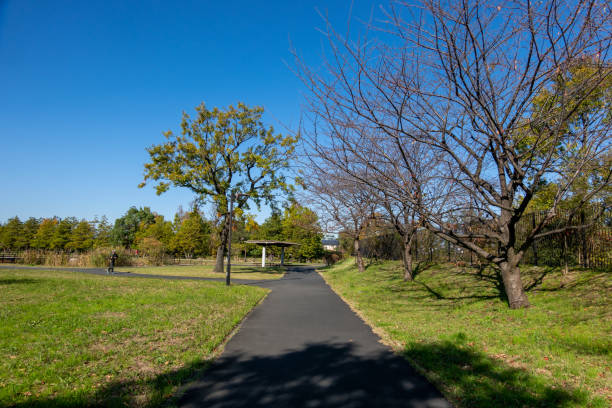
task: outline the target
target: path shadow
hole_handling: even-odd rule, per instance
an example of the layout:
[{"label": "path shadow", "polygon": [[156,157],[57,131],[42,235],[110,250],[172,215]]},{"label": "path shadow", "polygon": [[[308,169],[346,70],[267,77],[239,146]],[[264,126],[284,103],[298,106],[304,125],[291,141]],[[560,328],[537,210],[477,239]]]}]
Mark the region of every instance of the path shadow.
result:
[{"label": "path shadow", "polygon": [[523,369],[509,365],[463,345],[466,336],[458,336],[456,343],[449,341],[438,343],[412,344],[406,347],[404,353],[409,360],[414,361],[431,372],[452,391],[459,406],[474,408],[507,407],[528,407],[532,408],[543,407],[587,406],[588,400],[586,394],[571,388],[556,388],[543,379],[534,377]]},{"label": "path shadow", "polygon": [[451,407],[435,388],[413,370],[403,358],[387,351],[363,355],[350,344],[310,344],[301,349],[274,356],[264,356],[250,357],[242,355],[223,358],[208,371],[202,379],[188,387],[178,401],[178,406],[215,408],[226,407],[331,407]]},{"label": "path shadow", "polygon": [[5,285],[24,284],[33,284],[41,282],[37,279],[23,278],[7,278],[5,279],[0,279],[0,285]]},{"label": "path shadow", "polygon": [[420,274],[426,271],[436,265],[430,262],[417,262],[416,267],[412,270],[413,279],[417,277]]},{"label": "path shadow", "polygon": [[[32,398],[25,402],[7,406],[14,407],[62,407],[116,407],[135,406],[152,408],[162,406],[201,407],[213,408],[228,407],[331,407],[452,407],[436,389],[410,367],[404,358],[389,352],[373,353],[363,356],[350,344],[312,344],[301,349],[274,356],[239,356],[221,358],[203,371],[209,365],[204,361],[197,361],[181,369],[167,372],[147,381],[137,382],[114,382],[94,394],[42,399]],[[556,389],[534,378],[524,371],[452,342],[413,345],[404,352],[406,356],[431,372],[451,389],[462,407],[539,407],[582,406],[589,402],[584,395],[571,389]],[[151,389],[154,396],[152,403],[144,403],[135,396],[133,390],[144,387]],[[199,375],[198,380],[189,384],[177,397],[170,397],[170,387],[192,380]]]},{"label": "path shadow", "polygon": [[[221,358],[205,371],[206,363],[199,362],[180,370],[168,372],[142,384],[132,382],[112,383],[87,398],[81,396],[40,399],[33,398],[24,403],[11,405],[15,407],[88,407],[99,406],[110,407],[143,406],[147,407],[170,406],[217,408],[222,407],[296,407],[412,407],[451,408],[449,404],[432,385],[414,371],[403,358],[389,352],[372,354],[366,357],[358,354],[351,344],[312,344],[301,349],[274,356],[262,356],[250,357],[243,355]],[[190,385],[176,398],[168,399],[169,385],[187,381],[196,374],[201,378]],[[152,389],[156,398],[152,403],[144,404],[128,392],[143,386]]]},{"label": "path shadow", "polygon": [[[550,267],[545,268],[535,276],[531,277],[531,283],[525,286],[525,291],[531,291],[535,289],[539,289],[543,282],[545,278],[553,272],[556,268]],[[561,286],[555,290],[559,290],[563,288],[563,286]]]},{"label": "path shadow", "polygon": [[456,296],[452,296],[444,295],[425,283],[420,281],[413,281],[420,285],[430,294],[434,297],[439,300],[449,300],[453,301],[474,300],[479,300],[494,299],[499,298],[506,301],[505,295],[502,293],[490,295],[476,295]]}]

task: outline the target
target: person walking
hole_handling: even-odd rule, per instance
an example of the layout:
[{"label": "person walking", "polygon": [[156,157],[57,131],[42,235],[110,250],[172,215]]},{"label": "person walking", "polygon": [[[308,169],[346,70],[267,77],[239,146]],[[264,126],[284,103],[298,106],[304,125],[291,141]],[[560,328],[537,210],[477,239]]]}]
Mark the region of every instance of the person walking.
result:
[{"label": "person walking", "polygon": [[115,263],[118,257],[115,250],[113,250],[111,255],[109,258],[109,267],[107,271],[107,274],[112,274],[114,273],[114,269]]}]

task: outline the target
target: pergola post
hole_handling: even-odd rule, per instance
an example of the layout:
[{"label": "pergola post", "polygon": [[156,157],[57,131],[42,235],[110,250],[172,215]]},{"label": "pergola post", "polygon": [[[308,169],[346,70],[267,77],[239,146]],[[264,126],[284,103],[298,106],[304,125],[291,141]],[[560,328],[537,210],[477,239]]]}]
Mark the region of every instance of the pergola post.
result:
[{"label": "pergola post", "polygon": [[261,262],[262,268],[265,268],[266,264],[266,245],[262,246],[262,258]]},{"label": "pergola post", "polygon": [[269,246],[281,247],[280,265],[284,266],[285,251],[285,247],[297,245],[298,247],[300,244],[292,242],[281,241],[269,240],[248,240],[250,241],[245,241],[245,243],[258,245],[262,247],[262,260],[261,265],[264,269],[266,265],[266,247]]}]

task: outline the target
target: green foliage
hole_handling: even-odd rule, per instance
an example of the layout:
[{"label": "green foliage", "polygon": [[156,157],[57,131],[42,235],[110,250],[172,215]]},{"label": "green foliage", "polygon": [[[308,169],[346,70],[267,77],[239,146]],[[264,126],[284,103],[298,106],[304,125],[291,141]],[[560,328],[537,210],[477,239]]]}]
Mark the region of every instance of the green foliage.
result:
[{"label": "green foliage", "polygon": [[[532,202],[529,203],[529,210],[547,210],[552,206],[560,188],[578,173],[576,180],[572,183],[561,208],[572,208],[580,204],[591,192],[600,190],[590,201],[609,199],[611,191],[609,183],[610,171],[612,167],[612,156],[609,152],[605,155],[594,157],[584,164],[580,159],[592,148],[587,137],[592,128],[612,120],[612,72],[609,68],[602,71],[597,62],[586,58],[570,64],[566,70],[558,73],[550,87],[544,89],[534,98],[532,116],[527,122],[528,126],[520,127],[514,136],[518,150],[523,153],[523,162],[550,160],[554,162],[555,173],[541,181]],[[555,138],[548,137],[553,132],[558,132],[562,136]]]},{"label": "green foliage", "polygon": [[72,231],[77,222],[75,218],[71,217],[63,219],[59,222],[54,230],[53,235],[50,242],[50,249],[56,250],[60,250],[69,249],[67,245],[71,239]]},{"label": "green foliage", "polygon": [[[91,221],[80,220],[70,217],[60,220],[56,218],[35,219],[30,217],[24,224],[16,216],[0,226],[0,249],[23,251],[20,256],[30,264],[46,264],[50,266],[70,265],[75,266],[106,266],[108,253],[112,249],[136,249],[141,257],[139,262],[159,264],[167,261],[169,256],[174,255],[187,258],[210,256],[216,244],[217,234],[213,222],[206,220],[196,206],[190,212],[178,211],[173,224],[146,207],[142,208],[131,207],[124,215],[116,220],[112,228],[105,217]],[[302,260],[322,258],[321,235],[316,214],[309,209],[294,202],[282,212],[276,211],[260,226],[253,215],[238,207],[235,211],[232,236],[236,253],[246,251],[247,256],[259,256],[261,247],[243,242],[250,239],[290,240],[302,245],[287,249],[287,256]],[[280,248],[270,248],[270,252],[280,255]]]},{"label": "green foliage", "polygon": [[[286,248],[286,256],[301,260],[306,260],[319,259],[323,257],[324,251],[321,243],[322,235],[318,222],[318,216],[311,210],[293,201],[290,205],[285,208],[282,214],[277,211],[273,211],[272,213],[259,228],[257,234],[258,239],[289,241],[301,244],[298,246]],[[268,250],[276,255],[281,251],[271,246]]]},{"label": "green foliage", "polygon": [[0,236],[0,248],[7,250],[13,251],[23,249],[29,244],[24,238],[23,229],[23,224],[17,216],[12,218],[7,221],[6,225],[3,226],[2,232]]},{"label": "green foliage", "polygon": [[94,243],[94,235],[95,231],[91,224],[85,220],[81,220],[74,228],[72,231],[69,242],[66,245],[66,249],[75,250],[80,252],[88,250],[92,248]]},{"label": "green foliage", "polygon": [[97,249],[97,247],[110,247],[112,242],[111,237],[112,228],[107,219],[105,215],[99,220],[94,220],[94,224],[96,225],[95,232],[95,238],[94,245]]},{"label": "green foliage", "polygon": [[140,208],[130,207],[124,216],[117,219],[111,232],[111,242],[115,245],[131,248],[133,246],[136,238],[136,234],[139,229],[154,223],[155,221],[155,214],[152,213],[149,207]]},{"label": "green foliage", "polygon": [[168,247],[174,235],[172,223],[164,220],[164,217],[160,215],[156,215],[153,223],[149,224],[145,223],[141,223],[138,230],[135,234],[135,244],[140,250],[140,243],[146,238],[152,238],[158,241],[166,248]]},{"label": "green foliage", "polygon": [[23,230],[22,228],[23,239],[26,243],[24,247],[31,248],[34,237],[37,232],[41,222],[42,221],[38,219],[31,216],[28,220],[23,223]]},{"label": "green foliage", "polygon": [[177,231],[170,244],[170,248],[176,252],[187,258],[198,256],[205,256],[210,255],[210,235],[212,231],[211,227],[203,218],[199,212],[194,210],[187,215],[184,219],[178,221]]},{"label": "green foliage", "polygon": [[319,259],[325,254],[321,243],[322,235],[318,222],[318,217],[313,211],[306,207],[302,206],[296,202],[292,202],[291,205],[285,208],[282,221],[282,232],[285,239],[301,244],[300,246],[288,248],[289,255],[302,260],[306,259],[310,260],[315,259]]},{"label": "green foliage", "polygon": [[248,208],[247,200],[253,200],[258,206],[262,200],[269,203],[274,201],[273,193],[278,190],[288,192],[292,189],[281,172],[289,166],[289,160],[293,154],[297,138],[275,134],[273,127],[265,127],[262,121],[263,108],[259,107],[250,108],[240,102],[237,107],[229,106],[225,111],[217,108],[209,110],[203,103],[196,108],[196,115],[193,119],[184,112],[181,124],[181,135],[176,135],[170,131],[163,133],[168,142],[147,148],[151,161],[145,164],[144,180],[138,187],[144,187],[149,180],[156,181],[156,194],[162,194],[172,186],[188,188],[196,194],[199,201],[212,201],[220,217],[225,219],[222,228],[222,243],[224,247],[227,233],[227,214],[229,210],[228,202],[231,194],[238,193],[245,194],[237,197],[236,208]]},{"label": "green foliage", "polygon": [[32,240],[32,247],[39,249],[51,249],[51,242],[55,232],[55,228],[57,227],[58,221],[56,218],[46,218],[42,220],[38,229]]},{"label": "green foliage", "polygon": [[273,240],[284,240],[283,228],[282,219],[282,214],[277,211],[273,211],[271,215],[267,218],[261,226],[260,226],[258,235],[260,239]]},{"label": "green foliage", "polygon": [[164,259],[166,256],[166,251],[167,249],[162,242],[155,238],[151,237],[145,237],[138,242],[138,247],[141,252],[147,259],[150,264],[155,265],[160,265],[164,264]]}]

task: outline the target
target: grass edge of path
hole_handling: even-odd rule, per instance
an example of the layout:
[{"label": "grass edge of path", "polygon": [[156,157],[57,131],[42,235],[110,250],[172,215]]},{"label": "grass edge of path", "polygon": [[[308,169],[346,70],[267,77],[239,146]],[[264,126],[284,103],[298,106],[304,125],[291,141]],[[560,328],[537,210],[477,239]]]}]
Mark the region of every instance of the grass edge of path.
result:
[{"label": "grass edge of path", "polygon": [[204,367],[195,370],[190,377],[181,384],[177,386],[172,395],[161,407],[170,408],[178,407],[176,403],[185,393],[191,384],[205,373],[223,353],[227,344],[239,331],[243,324],[256,308],[260,306],[267,298],[271,291],[268,291],[243,317],[232,329],[220,343],[212,351]]},{"label": "grass edge of path", "polygon": [[457,401],[454,400],[451,393],[446,392],[445,385],[434,371],[426,369],[403,353],[403,346],[398,342],[393,340],[389,334],[383,329],[377,326],[372,322],[368,318],[353,302],[344,296],[330,284],[322,270],[314,269],[322,278],[326,284],[344,303],[348,305],[351,310],[379,337],[381,343],[385,345],[391,349],[393,353],[399,356],[408,362],[418,373],[426,378],[453,406],[457,406]]},{"label": "grass edge of path", "polygon": [[[450,270],[448,265],[436,266],[422,276],[428,280],[417,283],[427,289],[432,300],[421,303],[423,288],[398,289],[398,294],[413,292],[413,296],[400,296],[394,300],[384,300],[402,285],[401,275],[391,276],[400,269],[396,261],[377,263],[371,274],[359,277],[351,261],[347,260],[331,267],[316,270],[329,287],[380,337],[380,341],[402,356],[421,374],[434,384],[452,404],[458,407],[522,406],[607,407],[612,403],[610,391],[610,369],[606,368],[605,359],[611,357],[610,348],[594,363],[590,354],[598,353],[596,346],[585,342],[592,350],[568,354],[562,345],[556,350],[554,341],[558,331],[568,324],[575,313],[566,311],[576,307],[579,314],[583,307],[587,314],[581,317],[599,318],[592,327],[593,333],[606,333],[605,322],[610,320],[610,312],[598,316],[608,302],[582,293],[592,285],[604,283],[601,289],[611,294],[610,276],[598,270],[575,271],[567,277],[553,267],[542,275],[537,267],[529,272],[538,284],[533,292],[534,302],[533,314],[526,325],[513,324],[521,319],[502,307],[499,313],[502,323],[506,318],[513,337],[508,347],[466,331],[474,320],[469,314],[480,309],[471,307],[472,302],[460,300],[470,298],[462,292],[471,286],[478,292],[482,286],[469,284],[460,290],[460,296],[453,292],[452,286],[440,284],[441,271],[449,270],[448,278],[471,275],[463,271]],[[450,310],[441,315],[451,318],[456,315],[460,324],[448,326],[461,331],[456,332],[443,330],[439,336],[435,331],[449,324],[439,320],[431,321],[431,329],[426,328],[428,316],[441,305]],[[492,308],[490,312],[470,326],[472,328],[496,331],[499,321],[489,319],[497,308]],[[545,325],[534,331],[530,326],[549,316],[558,304],[564,306],[558,309],[559,324]],[[475,304],[499,303],[498,296],[485,291]],[[568,295],[575,299],[586,299],[568,309],[565,301],[558,303]],[[405,318],[422,309],[424,315],[416,325]],[[578,329],[565,334],[569,341],[580,338]],[[521,355],[522,348],[529,351],[529,347],[541,347],[533,354]],[[551,327],[549,335],[537,334],[545,327]],[[405,304],[409,309],[392,309]],[[434,305],[429,312],[422,307]],[[455,302],[459,302],[460,306],[450,306]],[[411,307],[407,302],[413,303],[416,307]]]},{"label": "grass edge of path", "polygon": [[[171,351],[164,351],[164,354],[169,355],[173,357],[170,361],[174,363],[170,371],[160,371],[150,378],[145,379],[147,385],[143,386],[138,382],[132,380],[128,375],[125,380],[119,377],[123,375],[118,372],[114,373],[109,372],[112,376],[117,378],[119,382],[114,379],[103,384],[96,384],[96,389],[90,392],[89,390],[83,391],[76,389],[82,387],[82,383],[80,380],[72,383],[66,390],[58,390],[50,394],[39,395],[33,388],[26,387],[24,392],[19,391],[19,395],[24,394],[27,398],[18,401],[11,396],[10,392],[4,396],[9,398],[4,400],[4,402],[8,401],[8,406],[38,406],[42,404],[60,405],[64,404],[68,405],[75,404],[75,401],[80,401],[79,404],[95,404],[94,400],[97,395],[101,395],[111,389],[117,389],[121,393],[110,395],[115,402],[125,401],[127,405],[133,405],[139,406],[144,403],[148,406],[170,406],[173,402],[175,393],[187,384],[198,378],[202,373],[206,371],[219,355],[223,353],[225,347],[229,340],[239,331],[241,326],[245,320],[253,311],[258,306],[265,300],[270,292],[270,289],[260,288],[255,295],[241,290],[237,294],[241,298],[245,297],[246,301],[237,303],[243,303],[243,307],[237,309],[233,312],[229,311],[225,320],[229,324],[216,325],[217,329],[215,329],[219,335],[212,336],[208,344],[202,343],[203,349],[191,343],[191,347],[195,354],[199,354],[198,361],[187,358],[175,358],[180,355]],[[7,270],[6,279],[0,279],[2,284],[11,285],[15,283],[43,283],[43,290],[35,294],[41,293],[43,297],[55,293],[51,285],[60,286],[64,285],[64,279],[72,289],[82,287],[87,288],[91,285],[87,282],[95,282],[103,287],[108,285],[104,283],[107,280],[112,283],[110,287],[113,293],[109,292],[117,297],[115,292],[122,292],[125,285],[128,289],[133,287],[140,291],[137,295],[143,294],[146,296],[156,296],[152,292],[164,290],[166,284],[145,280],[145,287],[143,290],[138,282],[129,280],[125,280],[125,284],[117,283],[105,276],[87,275],[78,276],[68,271],[61,271],[61,273],[56,275],[53,270],[34,270],[33,274],[27,273],[23,273],[22,270],[11,270]],[[209,288],[214,291],[213,296],[218,292],[227,293],[220,284],[212,283],[203,283],[203,286],[196,282],[177,282],[176,292],[182,292],[180,288],[184,286],[192,292],[199,291],[201,287],[206,291]],[[54,350],[57,348],[56,354],[66,347],[66,344],[73,344],[69,347],[81,348],[81,343],[79,338],[72,339],[70,338],[58,347],[54,344],[49,349]],[[116,312],[117,315],[125,315],[121,310],[109,309],[101,312],[86,310],[85,313],[97,318],[99,315],[106,319],[105,312],[111,315]],[[216,309],[225,315],[224,309],[228,310],[227,306],[231,306],[230,309],[234,310],[232,303],[226,303],[225,294],[217,303]],[[122,332],[113,327],[110,329],[104,327],[105,322],[100,327],[109,331],[101,331],[104,335],[102,340],[106,341],[114,337],[115,332]],[[116,368],[107,364],[99,364],[98,360],[87,359],[86,363],[90,368],[97,364],[103,369],[110,368],[114,370]],[[31,310],[38,314],[35,316],[40,317],[39,300],[30,307],[27,313]],[[124,389],[129,392],[125,393],[116,384],[123,383],[132,383],[136,384],[136,388],[130,385]],[[59,357],[55,356],[54,364],[58,362],[63,363],[64,358],[71,357],[70,352]],[[47,324],[49,319],[39,319],[30,325],[38,327],[38,324]],[[54,380],[49,380],[48,377],[39,377],[39,380],[44,380],[41,384],[47,383],[52,387]],[[132,370],[124,365],[123,357],[119,357],[122,359],[117,367],[121,370]],[[106,372],[96,369],[96,371],[92,371],[93,374],[101,379]],[[151,387],[150,384],[163,381],[163,389]],[[69,328],[69,330],[76,328],[74,332],[82,333],[82,327],[78,325]],[[79,292],[74,290],[69,290],[65,293],[70,297],[75,297],[74,293]],[[16,356],[10,356],[12,361],[20,361],[22,357],[16,358],[21,355],[16,353]],[[68,378],[60,370],[59,375],[71,382],[74,378]],[[97,303],[100,303],[99,299],[94,298],[91,303],[97,308]],[[82,305],[89,303],[79,300],[78,306],[80,311]],[[156,328],[153,334],[164,331],[163,327]],[[23,360],[29,365],[36,364],[29,361],[29,356]],[[90,300],[89,293],[81,294],[85,299]],[[54,309],[50,316],[56,315],[59,312]],[[143,305],[148,306],[148,299],[144,299]],[[19,296],[18,303],[25,299],[23,296]],[[235,298],[236,294],[232,295],[228,295],[228,299]],[[20,380],[16,383],[27,384],[23,382],[18,377],[14,378]],[[0,377],[0,386],[6,386]],[[104,300],[111,297],[106,295],[100,298]],[[43,343],[47,340],[40,337],[40,342]],[[90,346],[88,342],[85,346],[88,351]],[[79,391],[74,393],[69,389],[74,387],[74,391]],[[0,300],[5,300],[10,299],[8,296]],[[31,293],[32,289],[23,289]],[[2,310],[0,310],[0,317],[3,317]],[[41,376],[40,372],[32,375]],[[166,304],[166,299],[164,298],[162,304]],[[28,314],[23,313],[26,317],[31,318]],[[89,337],[96,337],[97,334],[93,334]],[[0,406],[5,406],[1,400]],[[71,308],[65,309],[70,313]],[[205,353],[202,353],[205,349],[209,351]],[[109,404],[114,407],[114,402]],[[71,302],[72,298],[66,298]],[[173,303],[167,303],[172,307]],[[99,343],[93,342],[92,344],[96,345]],[[124,319],[125,316],[118,316]],[[143,399],[146,394],[146,401]],[[60,292],[60,296],[65,295]],[[156,305],[155,302],[149,304]],[[7,343],[7,347],[12,344]],[[75,375],[74,379],[79,379]],[[101,292],[98,289],[96,293]],[[28,367],[24,365],[19,367]],[[51,373],[55,375],[56,371]],[[129,404],[126,401],[132,401]],[[160,319],[164,320],[165,316]],[[2,352],[6,351],[2,348]],[[102,305],[107,307],[107,304]],[[84,352],[81,354],[88,354]]]}]

